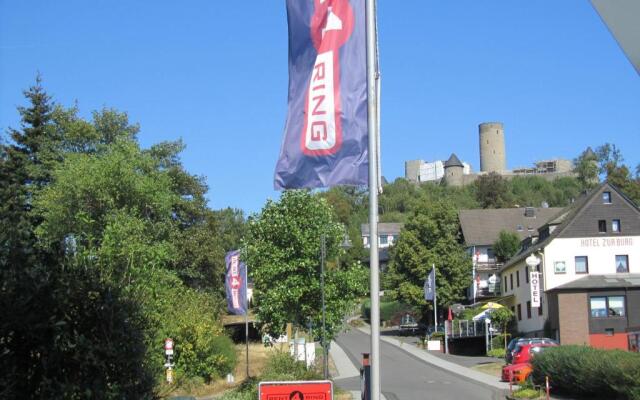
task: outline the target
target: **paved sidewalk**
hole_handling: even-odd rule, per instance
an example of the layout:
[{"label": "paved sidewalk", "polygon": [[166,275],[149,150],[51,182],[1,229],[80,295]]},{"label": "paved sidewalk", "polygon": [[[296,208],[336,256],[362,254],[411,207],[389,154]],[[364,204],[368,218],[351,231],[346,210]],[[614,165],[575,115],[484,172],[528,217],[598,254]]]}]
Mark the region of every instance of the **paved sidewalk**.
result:
[{"label": "paved sidewalk", "polygon": [[[466,378],[499,390],[509,390],[509,384],[500,381],[500,378],[489,375],[455,363],[436,356],[412,344],[403,342],[393,337],[381,336],[381,340],[398,347],[413,356],[434,366]],[[366,334],[370,334],[370,330],[368,326],[359,328],[358,329]]]}]

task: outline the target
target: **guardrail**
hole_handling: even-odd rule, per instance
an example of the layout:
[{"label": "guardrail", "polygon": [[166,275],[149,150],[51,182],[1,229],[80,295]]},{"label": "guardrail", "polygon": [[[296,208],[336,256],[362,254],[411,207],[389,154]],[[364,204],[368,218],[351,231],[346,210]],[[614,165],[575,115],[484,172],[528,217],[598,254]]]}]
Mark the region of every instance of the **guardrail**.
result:
[{"label": "guardrail", "polygon": [[480,321],[466,320],[454,320],[452,321],[444,321],[447,325],[446,334],[448,338],[478,337],[486,336],[488,328],[490,334],[492,332],[490,323],[486,323],[484,320]]}]

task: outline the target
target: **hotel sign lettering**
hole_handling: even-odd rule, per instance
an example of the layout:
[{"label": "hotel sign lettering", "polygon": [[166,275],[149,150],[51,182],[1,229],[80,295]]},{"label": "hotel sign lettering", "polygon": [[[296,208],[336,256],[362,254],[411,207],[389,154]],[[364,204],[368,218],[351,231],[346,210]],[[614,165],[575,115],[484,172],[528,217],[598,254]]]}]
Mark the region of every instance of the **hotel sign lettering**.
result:
[{"label": "hotel sign lettering", "polygon": [[629,247],[633,246],[633,238],[629,237],[622,238],[586,238],[580,240],[580,247]]},{"label": "hotel sign lettering", "polygon": [[531,307],[535,308],[540,307],[541,296],[540,279],[540,273],[536,271],[532,271],[530,274],[530,279],[531,301]]}]

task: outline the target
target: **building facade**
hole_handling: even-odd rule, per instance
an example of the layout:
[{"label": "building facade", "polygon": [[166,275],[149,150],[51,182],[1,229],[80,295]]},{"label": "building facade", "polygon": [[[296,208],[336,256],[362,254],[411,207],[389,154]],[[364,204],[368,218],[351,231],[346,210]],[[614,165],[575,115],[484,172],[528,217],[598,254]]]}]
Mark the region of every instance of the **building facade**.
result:
[{"label": "building facade", "polygon": [[498,239],[501,231],[516,233],[522,241],[538,233],[538,229],[544,225],[553,217],[560,212],[562,208],[540,208],[526,207],[524,208],[485,209],[460,210],[459,219],[466,249],[473,262],[473,282],[467,292],[468,301],[472,303],[478,300],[485,300],[499,296],[502,291],[499,278],[499,270],[503,265],[496,257],[492,247]]},{"label": "building facade", "polygon": [[[502,302],[513,310],[516,315],[518,331],[527,336],[553,335],[563,343],[584,343],[606,348],[596,335],[603,331],[623,334],[625,341],[635,328],[635,320],[623,322],[600,315],[596,308],[603,305],[601,297],[605,298],[605,307],[621,307],[628,312],[640,306],[640,297],[633,295],[612,295],[624,291],[635,290],[636,282],[640,287],[640,210],[616,188],[605,182],[562,212],[539,229],[537,237],[523,241],[523,251],[503,266],[500,271],[503,298]],[[540,271],[541,307],[533,307],[534,298],[530,281],[531,270]],[[531,256],[540,261],[538,266],[526,263]],[[610,305],[607,300],[610,295],[615,297]],[[579,326],[580,335],[572,326]],[[616,338],[618,344],[622,342],[622,338]],[[621,333],[621,323],[625,326]]]}]

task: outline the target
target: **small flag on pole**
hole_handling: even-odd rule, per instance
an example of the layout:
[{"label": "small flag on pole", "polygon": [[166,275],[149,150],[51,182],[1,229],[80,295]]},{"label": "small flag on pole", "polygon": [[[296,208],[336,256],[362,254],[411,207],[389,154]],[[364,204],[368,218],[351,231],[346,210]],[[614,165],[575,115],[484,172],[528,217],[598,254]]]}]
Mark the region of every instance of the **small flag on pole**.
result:
[{"label": "small flag on pole", "polygon": [[275,170],[274,189],[310,188],[327,187],[338,185],[368,185],[368,137],[367,84],[365,26],[365,0],[286,0],[289,34],[289,84],[288,111],[280,154]]},{"label": "small flag on pole", "polygon": [[424,292],[425,300],[429,301],[433,301],[435,297],[435,268],[433,268],[429,275],[427,277],[424,284]]},{"label": "small flag on pole", "polygon": [[247,269],[245,264],[240,261],[240,254],[237,249],[226,254],[225,258],[226,264],[226,277],[225,281],[227,302],[229,312],[238,315],[245,315],[247,311],[247,288],[246,284],[247,280]]}]

